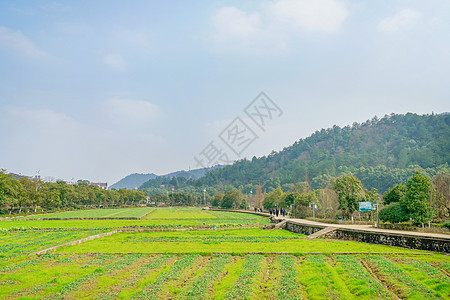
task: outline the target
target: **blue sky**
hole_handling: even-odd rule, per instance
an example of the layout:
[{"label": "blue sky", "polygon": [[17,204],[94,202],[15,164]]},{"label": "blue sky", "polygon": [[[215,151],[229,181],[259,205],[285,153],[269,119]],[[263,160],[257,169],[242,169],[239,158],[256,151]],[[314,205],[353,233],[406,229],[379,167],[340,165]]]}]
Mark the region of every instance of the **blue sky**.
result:
[{"label": "blue sky", "polygon": [[[33,176],[38,169],[43,177],[114,182],[133,172],[162,174],[197,167],[194,159],[211,141],[231,159],[268,155],[272,150],[278,151],[319,129],[338,125],[343,126],[392,113],[438,113],[449,111],[450,84],[450,2],[445,0],[414,1],[286,0],[256,1],[83,1],[0,1],[0,168]],[[217,136],[238,116],[253,129],[258,138],[237,157]],[[242,111],[262,90],[284,111],[281,116],[274,117],[262,131]]]}]

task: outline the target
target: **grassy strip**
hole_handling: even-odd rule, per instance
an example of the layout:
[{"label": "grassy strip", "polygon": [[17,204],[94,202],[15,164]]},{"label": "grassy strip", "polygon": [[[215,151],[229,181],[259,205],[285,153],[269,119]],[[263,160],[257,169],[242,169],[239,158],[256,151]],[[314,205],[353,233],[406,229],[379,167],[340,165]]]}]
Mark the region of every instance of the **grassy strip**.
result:
[{"label": "grassy strip", "polygon": [[433,291],[437,297],[442,298],[447,298],[450,294],[450,278],[440,270],[427,262],[412,260],[408,260],[398,259],[396,261],[400,267],[408,273],[408,275],[421,284]]},{"label": "grassy strip", "polygon": [[69,293],[74,291],[78,289],[80,285],[84,284],[85,282],[90,281],[102,275],[107,274],[111,272],[116,270],[123,269],[129,265],[135,262],[141,255],[134,254],[126,256],[122,259],[114,262],[102,268],[97,268],[92,272],[85,275],[63,286],[60,291],[56,294],[56,298],[64,298]]},{"label": "grassy strip", "polygon": [[251,286],[254,278],[260,269],[260,262],[264,256],[261,255],[248,255],[244,264],[242,267],[244,271],[240,275],[238,279],[233,286],[228,292],[225,299],[248,299],[248,295],[251,290]]},{"label": "grassy strip", "polygon": [[80,245],[63,247],[56,251],[60,253],[97,253],[101,252],[118,253],[211,253],[217,252],[230,253],[242,253],[255,252],[268,253],[272,252],[299,253],[322,252],[336,252],[340,253],[351,252],[356,253],[360,252],[369,253],[428,253],[423,251],[415,251],[407,249],[347,241],[323,240],[312,240],[302,239],[300,235],[284,230],[276,230],[270,231],[259,229],[233,229],[231,230],[187,231],[153,232],[120,232],[104,238],[86,242]]},{"label": "grassy strip", "polygon": [[132,297],[136,290],[139,290],[144,288],[147,282],[151,282],[158,275],[158,272],[163,272],[164,266],[172,257],[172,255],[161,255],[157,256],[149,262],[140,267],[135,274],[134,274],[118,288],[121,290],[117,293],[117,297],[124,298],[128,299]]},{"label": "grassy strip", "polygon": [[353,294],[359,297],[373,299],[391,299],[392,297],[389,291],[380,282],[376,280],[360,262],[355,256],[344,255],[337,256],[338,265],[341,271],[340,273],[344,276],[346,283],[352,294]]},{"label": "grassy strip", "polygon": [[133,299],[156,299],[164,284],[171,280],[175,279],[179,274],[183,270],[191,266],[198,255],[184,255],[180,260],[176,261],[174,265],[168,271],[161,274],[157,277],[155,281],[148,286],[142,291],[134,295]]},{"label": "grassy strip", "polygon": [[376,269],[376,270],[389,285],[396,290],[396,293],[402,298],[413,297],[425,299],[438,299],[431,290],[422,285],[417,282],[412,278],[402,269],[390,260],[378,255],[368,256],[364,259],[370,266]]},{"label": "grassy strip", "polygon": [[27,268],[28,267],[37,265],[41,263],[43,263],[51,259],[58,257],[58,255],[52,254],[46,254],[39,257],[34,258],[26,260],[24,262],[13,265],[8,265],[1,268],[0,267],[0,272],[10,272],[14,271],[15,272],[21,269]]},{"label": "grassy strip", "polygon": [[55,213],[36,215],[32,215],[21,218],[22,219],[28,219],[51,218],[91,218],[114,217],[140,217],[155,208],[146,207],[140,208],[132,208],[110,209],[99,209],[83,210],[63,212],[59,213]]},{"label": "grassy strip", "polygon": [[212,286],[214,282],[217,278],[222,272],[225,265],[231,261],[231,255],[217,255],[212,259],[207,268],[204,274],[200,277],[196,279],[191,288],[185,295],[186,299],[199,299],[204,297],[208,290]]},{"label": "grassy strip", "polygon": [[327,263],[327,258],[323,255],[309,255],[302,259],[297,268],[298,278],[299,282],[303,285],[302,294],[305,298],[312,299],[338,299],[341,295],[345,298],[351,298],[352,296],[342,280],[340,274],[338,274],[336,268]]},{"label": "grassy strip", "polygon": [[299,283],[297,279],[298,274],[295,265],[295,261],[296,261],[294,257],[289,255],[281,255],[279,258],[280,264],[280,268],[282,275],[280,283],[278,289],[278,295],[279,299],[292,300],[296,300],[301,299],[300,294],[300,287]]}]

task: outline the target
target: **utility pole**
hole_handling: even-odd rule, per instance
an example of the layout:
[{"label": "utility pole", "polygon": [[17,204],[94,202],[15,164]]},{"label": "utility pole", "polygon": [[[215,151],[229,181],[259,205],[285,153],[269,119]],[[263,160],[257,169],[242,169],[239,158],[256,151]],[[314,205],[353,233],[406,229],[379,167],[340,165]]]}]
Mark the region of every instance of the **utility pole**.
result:
[{"label": "utility pole", "polygon": [[374,204],[376,205],[377,209],[377,228],[379,228],[379,203]]},{"label": "utility pole", "polygon": [[204,202],[203,203],[205,206],[206,202],[206,188],[204,188],[203,192],[204,196],[203,194],[204,197],[203,198]]},{"label": "utility pole", "polygon": [[313,210],[313,221],[315,221],[315,203],[313,199],[313,206],[312,204]]}]

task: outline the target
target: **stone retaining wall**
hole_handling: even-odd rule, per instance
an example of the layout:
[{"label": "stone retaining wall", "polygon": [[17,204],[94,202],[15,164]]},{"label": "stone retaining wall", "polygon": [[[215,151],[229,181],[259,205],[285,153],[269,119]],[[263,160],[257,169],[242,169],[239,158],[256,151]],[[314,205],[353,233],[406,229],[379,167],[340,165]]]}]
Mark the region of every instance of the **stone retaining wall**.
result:
[{"label": "stone retaining wall", "polygon": [[[433,237],[418,236],[412,235],[383,232],[375,232],[352,229],[338,228],[334,231],[326,234],[320,237],[322,238],[337,239],[354,241],[391,246],[394,246],[406,248],[431,251],[445,253],[450,253],[450,239],[445,239]],[[309,235],[321,230],[325,228],[325,226],[321,226],[297,223],[292,221],[287,221],[286,230],[293,232]]]}]

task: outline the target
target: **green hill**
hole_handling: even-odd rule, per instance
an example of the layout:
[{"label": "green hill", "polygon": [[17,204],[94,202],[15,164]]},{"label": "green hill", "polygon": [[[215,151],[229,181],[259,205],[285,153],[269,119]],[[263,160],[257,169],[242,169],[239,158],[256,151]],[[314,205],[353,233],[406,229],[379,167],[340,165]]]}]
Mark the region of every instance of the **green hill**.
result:
[{"label": "green hill", "polygon": [[267,191],[279,186],[283,186],[302,181],[309,180],[314,188],[324,187],[330,177],[350,172],[359,177],[367,188],[375,187],[381,192],[396,183],[405,181],[417,167],[432,176],[439,170],[447,170],[450,162],[450,114],[446,113],[441,114],[423,115],[409,113],[405,115],[390,114],[380,119],[376,117],[363,123],[354,123],[350,126],[340,127],[335,125],[331,128],[317,131],[309,137],[300,140],[278,152],[273,152],[269,155],[249,160],[244,159],[224,168],[211,171],[194,183],[195,186],[230,186],[239,187],[261,183]]}]

